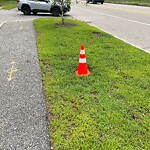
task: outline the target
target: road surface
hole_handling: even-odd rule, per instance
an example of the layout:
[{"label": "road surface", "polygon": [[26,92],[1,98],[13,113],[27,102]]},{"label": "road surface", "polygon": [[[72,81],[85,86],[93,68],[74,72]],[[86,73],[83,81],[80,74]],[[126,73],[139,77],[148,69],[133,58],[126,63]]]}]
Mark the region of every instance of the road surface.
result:
[{"label": "road surface", "polygon": [[72,9],[70,13],[73,17],[74,18],[84,21],[99,28],[100,29],[121,39],[139,48],[144,50],[149,53],[150,53],[150,7],[146,7],[134,6],[124,5],[112,4],[104,3],[103,5],[99,4],[87,4],[87,5],[82,1],[81,3],[75,4],[72,5]]},{"label": "road surface", "polygon": [[41,74],[37,53],[36,40],[34,29],[32,22],[33,18],[37,18],[40,16],[25,16],[20,13],[15,9],[8,11],[0,10],[0,150],[50,150],[50,145],[49,138],[46,103],[42,87]]}]

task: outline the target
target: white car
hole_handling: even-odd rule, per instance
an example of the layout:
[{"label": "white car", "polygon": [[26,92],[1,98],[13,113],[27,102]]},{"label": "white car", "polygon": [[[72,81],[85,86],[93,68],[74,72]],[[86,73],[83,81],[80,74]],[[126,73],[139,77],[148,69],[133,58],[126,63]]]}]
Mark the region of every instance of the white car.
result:
[{"label": "white car", "polygon": [[[32,11],[33,14],[37,14],[39,12],[47,12],[52,13],[53,16],[60,16],[58,15],[62,13],[62,9],[61,5],[58,4],[58,0],[55,4],[54,1],[50,0],[17,0],[18,4],[17,7],[18,5],[18,10],[23,12],[25,16],[26,15],[30,15]],[[64,3],[63,8],[63,13],[69,12],[71,8],[69,3]]]}]

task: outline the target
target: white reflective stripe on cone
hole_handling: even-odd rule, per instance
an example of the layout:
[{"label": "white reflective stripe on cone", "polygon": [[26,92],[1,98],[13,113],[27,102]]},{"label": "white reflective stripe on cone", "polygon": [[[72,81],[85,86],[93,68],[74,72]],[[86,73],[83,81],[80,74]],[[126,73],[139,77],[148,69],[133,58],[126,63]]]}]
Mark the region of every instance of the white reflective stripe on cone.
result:
[{"label": "white reflective stripe on cone", "polygon": [[86,58],[79,58],[79,63],[86,63]]},{"label": "white reflective stripe on cone", "polygon": [[85,54],[85,50],[80,50],[80,54]]}]

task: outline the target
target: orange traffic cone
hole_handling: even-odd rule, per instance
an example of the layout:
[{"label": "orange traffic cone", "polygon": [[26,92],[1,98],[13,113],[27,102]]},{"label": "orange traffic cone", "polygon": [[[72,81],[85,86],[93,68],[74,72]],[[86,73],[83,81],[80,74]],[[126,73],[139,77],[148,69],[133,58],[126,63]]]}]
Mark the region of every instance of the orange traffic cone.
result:
[{"label": "orange traffic cone", "polygon": [[90,72],[87,67],[86,61],[86,57],[84,47],[84,45],[81,45],[80,50],[80,55],[78,67],[78,70],[75,71],[77,76],[86,76],[90,74]]}]

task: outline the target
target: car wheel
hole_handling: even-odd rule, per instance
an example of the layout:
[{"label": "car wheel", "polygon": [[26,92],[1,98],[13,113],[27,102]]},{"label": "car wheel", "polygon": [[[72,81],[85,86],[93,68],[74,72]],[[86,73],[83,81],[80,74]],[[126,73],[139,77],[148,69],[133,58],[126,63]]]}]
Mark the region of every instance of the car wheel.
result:
[{"label": "car wheel", "polygon": [[104,2],[101,2],[102,5]]},{"label": "car wheel", "polygon": [[86,0],[87,3],[89,3],[89,0]]},{"label": "car wheel", "polygon": [[22,13],[23,11],[24,15],[30,15],[31,13],[31,11],[29,7],[27,6],[26,6],[22,8]]},{"label": "car wheel", "polygon": [[52,11],[52,15],[56,17],[57,16],[59,16],[60,12],[59,8],[53,8]]}]

